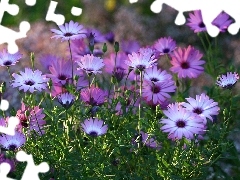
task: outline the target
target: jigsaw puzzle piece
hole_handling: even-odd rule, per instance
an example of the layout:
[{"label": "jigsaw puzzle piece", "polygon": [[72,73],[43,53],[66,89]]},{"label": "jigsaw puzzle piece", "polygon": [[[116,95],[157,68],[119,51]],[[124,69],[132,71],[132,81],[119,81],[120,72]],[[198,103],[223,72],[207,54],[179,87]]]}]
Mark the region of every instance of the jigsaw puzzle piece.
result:
[{"label": "jigsaw puzzle piece", "polygon": [[8,163],[4,162],[0,164],[0,180],[17,180],[15,179],[14,179],[7,177],[7,175],[10,171],[11,167]]},{"label": "jigsaw puzzle piece", "polygon": [[19,10],[19,7],[15,4],[9,4],[9,0],[1,0],[0,5],[0,24],[2,21],[2,17],[3,19],[4,12],[8,12],[10,14],[14,16],[18,14]]},{"label": "jigsaw puzzle piece", "polygon": [[29,156],[26,152],[22,151],[19,151],[16,155],[16,159],[21,162],[27,162],[27,165],[22,176],[22,179],[20,180],[30,180],[28,179],[36,180],[40,180],[38,174],[39,173],[45,173],[49,171],[49,165],[45,162],[43,162],[36,166],[34,162],[33,158],[31,154]]},{"label": "jigsaw puzzle piece", "polygon": [[21,22],[19,27],[20,31],[18,32],[12,30],[4,26],[0,25],[0,44],[4,43],[8,43],[8,52],[12,54],[16,53],[18,50],[18,46],[17,46],[15,41],[22,38],[26,37],[27,32],[30,30],[30,24],[28,22],[24,21],[22,22]]}]

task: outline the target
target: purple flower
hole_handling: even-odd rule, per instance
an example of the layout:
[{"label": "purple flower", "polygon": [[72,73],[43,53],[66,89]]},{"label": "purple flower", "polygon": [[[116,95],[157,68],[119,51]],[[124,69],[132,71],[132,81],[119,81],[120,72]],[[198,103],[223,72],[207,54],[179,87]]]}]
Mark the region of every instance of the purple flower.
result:
[{"label": "purple flower", "polygon": [[164,38],[160,38],[154,45],[154,47],[160,54],[161,55],[167,54],[171,54],[176,47],[176,41],[175,41],[170,37],[166,38],[165,36]]},{"label": "purple flower", "polygon": [[205,127],[203,123],[203,121],[201,117],[196,114],[189,111],[180,106],[180,105],[176,103],[169,105],[169,106],[168,110],[164,110],[163,112],[166,117],[162,119],[161,118],[160,123],[164,125],[161,127],[161,131],[169,133],[168,137],[172,139],[181,139],[184,137],[188,139],[192,139],[194,138],[194,134],[201,134]]},{"label": "purple flower", "polygon": [[42,72],[38,70],[36,70],[34,71],[28,68],[25,68],[25,72],[20,71],[20,75],[15,73],[14,72],[12,76],[16,79],[13,80],[12,85],[14,87],[19,87],[19,90],[24,90],[24,92],[29,91],[32,93],[33,93],[35,89],[39,91],[42,91],[42,89],[46,89],[48,80],[50,80],[45,76],[47,75],[42,75]]},{"label": "purple flower", "polygon": [[0,136],[0,145],[4,148],[10,150],[14,150],[20,147],[24,144],[25,144],[26,140],[26,139],[25,135],[17,131],[15,131],[15,135],[14,136],[8,135],[3,134],[3,135]]},{"label": "purple flower", "polygon": [[67,81],[68,80],[72,78],[72,66],[70,61],[69,60],[59,59],[58,61],[54,61],[50,64],[49,69],[51,73],[52,74],[47,74],[47,77],[51,78],[54,84],[56,84],[65,85]]},{"label": "purple flower", "polygon": [[96,29],[91,28],[87,29],[87,36],[90,42],[92,41],[93,45],[96,43],[102,43],[106,41],[105,35],[104,35],[97,29]]},{"label": "purple flower", "polygon": [[74,97],[71,93],[65,92],[67,93],[62,93],[57,96],[58,100],[58,101],[63,107],[67,109],[71,107],[75,100],[75,95]]},{"label": "purple flower", "polygon": [[203,54],[202,54],[197,50],[190,46],[188,46],[187,50],[185,47],[184,49],[180,48],[176,49],[173,53],[171,62],[172,66],[170,69],[173,73],[178,73],[178,77],[180,78],[184,78],[188,77],[191,78],[195,78],[199,76],[204,70],[204,69],[201,65],[205,63],[205,61],[203,60],[199,60],[202,58]]},{"label": "purple flower", "polygon": [[40,57],[40,62],[43,67],[48,70],[49,70],[49,67],[54,63],[58,63],[59,60],[60,62],[60,58],[54,55],[46,54],[48,55],[44,55]]},{"label": "purple flower", "polygon": [[86,37],[87,32],[81,24],[80,26],[77,22],[75,23],[72,21],[68,22],[70,23],[66,23],[63,25],[59,26],[60,30],[52,29],[50,30],[57,35],[50,37],[52,38],[57,38],[55,39],[62,38],[62,40],[60,41],[65,41],[77,39],[81,39]]},{"label": "purple flower", "polygon": [[80,94],[81,95],[81,99],[86,103],[93,106],[98,106],[103,104],[107,95],[107,92],[103,91],[102,89],[95,87],[91,86],[93,87],[87,88],[82,90]]},{"label": "purple flower", "polygon": [[145,81],[143,82],[142,97],[145,98],[146,101],[150,101],[154,104],[159,104],[166,100],[166,99],[172,97],[168,94],[171,92],[175,92],[176,87],[173,80],[165,80],[167,81],[160,82],[156,82],[154,83]]},{"label": "purple flower", "polygon": [[224,12],[222,12],[213,20],[212,24],[218,27],[221,32],[225,32],[229,26],[231,24],[232,24],[233,21],[231,20],[229,15]]},{"label": "purple flower", "polygon": [[81,126],[84,132],[89,135],[93,137],[101,136],[102,135],[106,134],[107,130],[108,130],[108,126],[107,125],[103,125],[104,122],[103,121],[96,118],[89,118],[91,119],[86,119],[82,124],[81,122]]},{"label": "purple flower", "polygon": [[92,55],[84,55],[84,56],[80,58],[81,59],[75,62],[79,65],[79,68],[76,70],[81,70],[85,71],[88,75],[91,75],[93,73],[95,74],[103,72],[99,69],[103,68],[104,64],[102,59],[98,57],[96,57]]},{"label": "purple flower", "polygon": [[206,32],[207,31],[204,23],[202,17],[201,10],[195,10],[194,12],[189,14],[190,18],[187,19],[188,21],[187,25],[194,31],[194,33],[202,32]]},{"label": "purple flower", "polygon": [[149,48],[141,48],[138,53],[133,52],[133,53],[128,55],[129,59],[127,60],[125,60],[125,64],[126,64],[131,68],[133,68],[136,72],[136,70],[143,71],[148,68],[153,66],[157,60],[158,59],[155,59],[153,50]]},{"label": "purple flower", "polygon": [[167,71],[164,70],[162,71],[155,66],[154,67],[146,69],[145,72],[144,76],[144,80],[154,83],[156,82],[160,82],[167,81],[172,79],[172,75],[168,74]]},{"label": "purple flower", "polygon": [[2,52],[0,52],[0,66],[8,66],[15,65],[18,60],[22,58],[22,54],[21,54],[18,52],[14,54],[11,54],[5,49],[4,48]]},{"label": "purple flower", "polygon": [[238,73],[234,72],[235,73],[229,72],[228,71],[226,75],[224,75],[218,76],[216,83],[219,86],[225,88],[230,89],[236,84],[239,79],[239,77]]},{"label": "purple flower", "polygon": [[204,124],[208,123],[207,122],[207,118],[209,118],[212,122],[213,120],[212,116],[220,114],[219,113],[220,108],[218,107],[218,103],[213,101],[213,100],[209,98],[210,97],[203,93],[199,96],[200,95],[196,95],[196,99],[190,97],[185,99],[189,102],[188,103],[184,102],[181,105],[187,109],[188,110],[199,115],[203,120]]}]

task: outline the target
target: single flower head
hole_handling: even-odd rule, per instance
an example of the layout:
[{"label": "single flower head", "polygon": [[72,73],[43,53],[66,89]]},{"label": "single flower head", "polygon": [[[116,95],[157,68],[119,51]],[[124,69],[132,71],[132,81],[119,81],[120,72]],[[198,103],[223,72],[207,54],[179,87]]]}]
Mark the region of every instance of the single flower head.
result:
[{"label": "single flower head", "polygon": [[56,34],[50,38],[57,38],[55,39],[62,38],[61,42],[62,41],[65,41],[77,39],[81,39],[86,37],[87,32],[81,24],[80,26],[77,22],[75,23],[72,21],[68,22],[70,23],[65,23],[64,25],[60,25],[59,28],[61,30],[51,29],[51,31]]},{"label": "single flower head", "polygon": [[42,90],[47,88],[47,83],[49,79],[45,76],[47,75],[42,75],[42,72],[38,70],[36,70],[34,71],[28,68],[25,68],[25,72],[20,71],[20,75],[15,73],[13,73],[14,81],[13,79],[12,86],[15,87],[19,87],[19,90],[24,90],[24,92],[30,91],[32,94],[34,91],[35,90],[42,91]]},{"label": "single flower head", "polygon": [[179,78],[184,78],[188,77],[191,78],[195,78],[199,76],[204,70],[204,67],[200,66],[202,65],[206,62],[205,61],[201,59],[203,55],[197,50],[190,46],[187,47],[189,48],[183,48],[185,49],[180,48],[176,49],[173,53],[171,62],[172,66],[170,69],[173,73],[177,73]]},{"label": "single flower head", "polygon": [[99,88],[95,87],[92,86],[92,87],[84,89],[82,89],[81,94],[80,92],[81,98],[86,104],[93,106],[99,106],[103,104],[107,95],[107,92],[106,92]]},{"label": "single flower head", "polygon": [[17,64],[15,63],[19,61],[18,60],[22,58],[22,54],[21,54],[18,52],[14,54],[11,54],[5,49],[4,48],[2,52],[0,52],[0,66],[11,66]]},{"label": "single flower head", "polygon": [[170,37],[166,38],[165,36],[164,38],[160,38],[154,45],[154,47],[160,54],[161,55],[167,54],[171,54],[176,47],[176,41],[175,41]]},{"label": "single flower head", "polygon": [[67,93],[62,93],[57,96],[58,100],[58,101],[63,107],[67,109],[71,107],[75,100],[75,95],[74,97],[71,93],[65,92]]},{"label": "single flower head", "polygon": [[0,145],[4,148],[9,150],[13,150],[12,151],[20,147],[24,144],[25,144],[26,140],[26,139],[25,135],[17,131],[15,131],[15,135],[11,136],[12,135],[6,135],[4,134],[0,136]]},{"label": "single flower head", "polygon": [[88,75],[91,75],[93,73],[95,74],[103,72],[100,69],[104,67],[104,64],[102,59],[98,57],[96,57],[92,55],[90,55],[88,54],[83,56],[80,58],[81,59],[75,62],[79,65],[79,68],[76,70],[81,70],[85,71]]},{"label": "single flower head", "polygon": [[129,59],[125,60],[125,64],[126,64],[131,68],[133,68],[136,72],[136,70],[141,71],[143,71],[148,68],[153,66],[157,60],[156,58],[155,60],[154,51],[150,48],[141,48],[138,52],[138,53],[133,52],[133,53],[128,55]]},{"label": "single flower head", "polygon": [[189,111],[185,109],[180,105],[177,103],[169,105],[168,109],[163,111],[163,113],[167,117],[162,119],[161,118],[160,123],[164,125],[161,127],[161,131],[169,133],[168,137],[172,139],[181,139],[184,137],[188,139],[193,139],[195,134],[199,134],[204,130],[205,126],[204,126],[202,118],[196,114]]},{"label": "single flower head", "polygon": [[239,74],[235,72],[234,73],[230,72],[226,72],[228,73],[218,76],[216,83],[219,86],[223,88],[231,89],[237,82],[239,79]]},{"label": "single flower head", "polygon": [[107,125],[103,125],[104,123],[103,121],[96,118],[89,118],[91,119],[86,119],[82,124],[81,122],[81,126],[84,132],[89,135],[93,137],[101,136],[102,135],[106,134],[107,130],[108,130],[108,126]]},{"label": "single flower head", "polygon": [[188,21],[187,25],[194,31],[194,33],[202,32],[206,32],[207,30],[202,18],[201,10],[195,10],[194,12],[189,14],[190,18],[187,19]]},{"label": "single flower head", "polygon": [[233,23],[233,22],[230,18],[230,17],[227,13],[223,12],[222,12],[213,20],[212,24],[218,27],[220,31],[221,32],[225,32],[229,26],[229,25]]},{"label": "single flower head", "polygon": [[184,102],[181,105],[187,109],[188,110],[194,113],[199,115],[203,120],[204,124],[208,123],[207,122],[207,118],[213,121],[213,117],[214,115],[218,115],[220,109],[217,102],[215,102],[211,99],[206,94],[202,93],[201,95],[196,95],[196,99],[190,97],[185,99],[189,102],[188,103]]}]

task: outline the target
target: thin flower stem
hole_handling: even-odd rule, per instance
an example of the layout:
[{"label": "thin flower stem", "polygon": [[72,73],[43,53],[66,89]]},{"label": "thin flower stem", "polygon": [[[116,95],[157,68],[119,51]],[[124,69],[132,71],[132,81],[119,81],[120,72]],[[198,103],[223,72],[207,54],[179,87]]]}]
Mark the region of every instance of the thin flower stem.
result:
[{"label": "thin flower stem", "polygon": [[68,40],[68,42],[70,53],[70,59],[72,63],[72,82],[74,85],[74,79],[73,70],[73,66],[74,62],[73,64],[72,54],[70,42],[70,40]]},{"label": "thin flower stem", "polygon": [[[142,95],[142,91],[143,77],[143,71],[140,71],[140,82],[139,97],[139,115],[138,128],[139,134],[140,136],[141,126],[141,107]],[[141,143],[138,143],[138,147],[140,144]]]}]

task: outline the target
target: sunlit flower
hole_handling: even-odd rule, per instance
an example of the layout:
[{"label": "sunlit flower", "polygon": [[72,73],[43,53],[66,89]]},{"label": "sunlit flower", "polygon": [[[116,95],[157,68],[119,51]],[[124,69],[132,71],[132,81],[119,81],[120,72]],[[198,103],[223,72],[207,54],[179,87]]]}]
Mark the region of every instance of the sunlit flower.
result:
[{"label": "sunlit flower", "polygon": [[77,22],[75,23],[72,21],[68,22],[70,23],[65,23],[64,25],[60,25],[59,28],[61,30],[51,29],[52,32],[56,34],[50,38],[57,38],[55,39],[62,38],[61,42],[62,41],[65,41],[77,39],[81,39],[86,37],[87,32],[81,24],[80,26]]},{"label": "sunlit flower", "polygon": [[168,94],[175,91],[176,87],[174,82],[172,79],[168,79],[164,81],[155,82],[151,82],[145,81],[143,83],[142,93],[142,97],[145,98],[146,101],[150,101],[154,104],[160,103],[166,100],[166,99],[172,97]]},{"label": "sunlit flower", "polygon": [[228,73],[226,75],[222,75],[217,78],[216,84],[221,87],[225,88],[230,89],[236,84],[239,79],[239,74],[235,72],[234,73],[230,72],[226,72]]},{"label": "sunlit flower", "polygon": [[189,48],[180,48],[176,49],[173,53],[171,62],[172,66],[170,69],[172,72],[177,73],[179,78],[184,78],[188,77],[191,78],[195,78],[199,76],[204,70],[204,68],[200,65],[202,65],[206,62],[203,60],[199,60],[202,58],[203,54],[202,54],[197,50],[190,46],[187,47]]},{"label": "sunlit flower", "polygon": [[167,54],[171,54],[176,47],[176,41],[175,41],[170,37],[166,38],[165,36],[164,38],[160,38],[154,45],[154,47],[160,54],[161,55]]},{"label": "sunlit flower", "polygon": [[208,123],[207,122],[207,118],[209,118],[212,122],[213,120],[212,116],[220,114],[219,113],[220,108],[218,107],[218,103],[213,101],[213,100],[209,98],[210,97],[203,93],[200,95],[196,95],[196,99],[190,97],[185,99],[189,102],[188,103],[184,102],[181,105],[187,109],[188,110],[199,115],[203,120],[204,124]]},{"label": "sunlit flower", "polygon": [[0,137],[0,145],[4,148],[10,150],[14,150],[20,147],[21,147],[24,143],[25,145],[26,139],[25,135],[17,131],[15,131],[15,135],[11,136],[11,135],[2,134]]},{"label": "sunlit flower", "polygon": [[95,87],[92,86],[92,87],[84,89],[82,89],[80,95],[81,95],[81,99],[86,103],[93,106],[98,106],[103,104],[107,95],[107,92],[106,92],[99,88]]},{"label": "sunlit flower", "polygon": [[62,93],[57,96],[58,100],[58,101],[64,108],[69,109],[67,108],[71,107],[75,100],[75,95],[74,97],[71,93],[65,92],[67,93]]},{"label": "sunlit flower", "polygon": [[39,91],[43,91],[42,90],[47,88],[47,83],[49,79],[45,76],[47,75],[42,75],[42,72],[38,70],[36,70],[34,71],[28,68],[25,68],[25,72],[20,71],[20,75],[15,73],[14,72],[12,76],[16,79],[13,80],[12,85],[14,87],[19,87],[19,90],[24,90],[24,92],[31,91],[29,92],[33,93],[35,89]]},{"label": "sunlit flower", "polygon": [[223,12],[222,12],[213,20],[212,24],[218,27],[221,32],[225,32],[229,26],[231,24],[232,24],[233,21],[231,20],[229,15],[227,13]]},{"label": "sunlit flower", "polygon": [[187,25],[194,31],[194,33],[202,32],[206,32],[207,30],[202,18],[201,10],[195,10],[194,12],[189,14],[190,18],[187,19],[188,21]]},{"label": "sunlit flower", "polygon": [[158,82],[162,82],[165,81],[170,80],[172,79],[172,75],[168,74],[167,71],[163,70],[162,72],[162,70],[157,68],[157,66],[154,66],[154,67],[146,69],[144,75],[144,80],[154,83]]},{"label": "sunlit flower", "polygon": [[168,110],[164,110],[163,112],[166,117],[162,119],[161,118],[160,123],[164,125],[161,127],[161,131],[169,133],[169,138],[174,139],[181,139],[184,137],[188,139],[193,139],[195,134],[203,133],[202,132],[205,127],[202,118],[196,114],[189,111],[180,106],[179,104],[175,103],[176,104],[169,105],[169,106]]},{"label": "sunlit flower", "polygon": [[4,48],[2,52],[0,52],[0,66],[8,66],[15,65],[18,60],[22,58],[22,54],[21,54],[18,52],[14,54],[11,54],[5,49]]},{"label": "sunlit flower", "polygon": [[91,119],[86,119],[82,124],[81,122],[81,126],[84,132],[89,135],[93,137],[101,136],[102,135],[106,134],[106,133],[108,129],[108,125],[104,125],[104,122],[103,121],[96,118],[89,118]]},{"label": "sunlit flower", "polygon": [[158,59],[155,59],[153,50],[150,48],[141,48],[138,53],[133,52],[133,53],[128,55],[129,59],[128,59],[124,61],[129,67],[134,69],[135,70],[143,71],[144,70],[150,67],[152,67],[157,60]]},{"label": "sunlit flower", "polygon": [[82,70],[86,72],[87,74],[91,75],[93,73],[95,74],[103,72],[100,69],[104,67],[104,64],[102,59],[98,57],[92,56],[94,55],[85,55],[82,57],[77,61],[76,62],[79,66],[78,70]]}]

